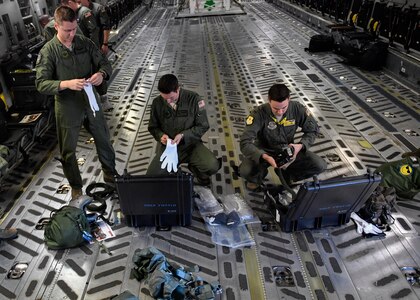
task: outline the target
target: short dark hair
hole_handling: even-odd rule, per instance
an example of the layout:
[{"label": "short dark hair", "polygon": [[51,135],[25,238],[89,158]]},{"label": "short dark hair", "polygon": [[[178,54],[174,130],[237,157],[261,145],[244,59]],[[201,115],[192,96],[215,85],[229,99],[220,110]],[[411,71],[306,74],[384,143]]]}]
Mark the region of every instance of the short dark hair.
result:
[{"label": "short dark hair", "polygon": [[168,94],[172,92],[176,92],[178,90],[179,86],[178,80],[176,76],[172,74],[164,74],[160,79],[158,85],[158,89],[161,93],[166,94]]},{"label": "short dark hair", "polygon": [[61,0],[60,3],[61,1],[61,5],[68,6],[70,1],[74,1],[72,0]]},{"label": "short dark hair", "polygon": [[279,102],[282,102],[287,99],[290,95],[290,90],[283,84],[275,84],[269,89],[268,94],[268,99],[271,100]]},{"label": "short dark hair", "polygon": [[76,21],[77,19],[76,13],[69,7],[64,5],[60,5],[55,11],[54,14],[54,18],[55,22],[61,25],[63,21],[72,22]]}]

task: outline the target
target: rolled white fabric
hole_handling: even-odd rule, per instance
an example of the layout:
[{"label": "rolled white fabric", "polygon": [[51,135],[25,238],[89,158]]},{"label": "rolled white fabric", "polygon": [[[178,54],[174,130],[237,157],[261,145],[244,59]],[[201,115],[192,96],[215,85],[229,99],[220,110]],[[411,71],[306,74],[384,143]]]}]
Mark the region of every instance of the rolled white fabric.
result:
[{"label": "rolled white fabric", "polygon": [[361,234],[364,232],[366,234],[380,234],[384,232],[373,224],[369,223],[364,220],[358,215],[354,212],[352,212],[350,216],[352,218],[355,223],[357,227],[357,232]]},{"label": "rolled white fabric", "polygon": [[96,117],[96,111],[99,111],[99,107],[97,101],[96,102],[96,97],[91,83],[88,83],[84,86],[84,90],[88,97],[90,106],[94,116]]}]

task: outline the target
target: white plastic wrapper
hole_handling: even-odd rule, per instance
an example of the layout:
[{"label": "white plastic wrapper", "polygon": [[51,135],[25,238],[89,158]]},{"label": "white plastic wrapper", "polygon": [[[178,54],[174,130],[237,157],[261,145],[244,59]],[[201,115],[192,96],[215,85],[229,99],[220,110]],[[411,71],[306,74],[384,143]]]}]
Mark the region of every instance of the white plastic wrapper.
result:
[{"label": "white plastic wrapper", "polygon": [[222,203],[224,207],[224,212],[228,214],[232,211],[236,211],[239,215],[241,219],[245,224],[254,223],[261,223],[261,222],[257,216],[255,215],[253,210],[246,202],[241,196],[242,195],[235,193],[237,194],[232,194],[223,196],[222,201]]},{"label": "white plastic wrapper", "polygon": [[194,190],[199,196],[199,197],[194,199],[196,204],[199,209],[201,216],[205,219],[209,216],[213,216],[224,211],[223,207],[221,205],[214,196],[211,190],[208,188],[200,186],[196,186],[195,185]]},{"label": "white plastic wrapper", "polygon": [[[232,248],[235,248],[255,245],[255,241],[249,232],[247,226],[240,216],[240,223],[230,226],[221,224],[213,225],[208,221],[219,214],[226,214],[226,208],[220,204],[218,200],[214,196],[210,189],[203,187],[195,187],[194,189],[199,197],[195,197],[195,202],[199,210],[202,217],[206,223],[208,229],[211,234],[211,238],[214,243],[220,245]],[[230,210],[228,213],[232,212],[237,207],[242,207],[241,211],[246,212],[245,206],[243,205],[242,201],[236,199],[236,195],[232,200],[227,200],[230,202]],[[247,213],[249,216],[249,211]]]}]

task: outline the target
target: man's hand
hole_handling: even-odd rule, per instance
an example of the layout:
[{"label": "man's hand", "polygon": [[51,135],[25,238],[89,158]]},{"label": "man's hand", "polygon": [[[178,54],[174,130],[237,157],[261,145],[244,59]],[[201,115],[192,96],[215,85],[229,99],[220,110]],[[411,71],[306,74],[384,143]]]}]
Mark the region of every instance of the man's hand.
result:
[{"label": "man's hand", "polygon": [[284,170],[288,168],[295,160],[298,153],[302,150],[303,146],[302,144],[289,144],[288,146],[292,148],[293,148],[293,155],[289,162],[286,163],[280,166],[278,166],[279,168]]},{"label": "man's hand", "polygon": [[167,134],[163,134],[161,138],[160,137],[160,142],[165,145],[167,144],[167,142],[168,138],[169,138]]},{"label": "man's hand", "polygon": [[277,165],[274,158],[271,156],[265,153],[262,156],[262,158],[274,168],[277,168]]},{"label": "man's hand", "polygon": [[104,78],[104,75],[102,73],[98,72],[96,73],[95,73],[88,79],[86,80],[92,84],[92,85],[97,86],[101,84]]},{"label": "man's hand", "polygon": [[72,90],[79,91],[83,90],[84,87],[86,83],[86,80],[84,79],[71,79],[73,80],[69,80],[61,81],[59,86],[59,90],[71,89]]},{"label": "man's hand", "polygon": [[178,133],[172,141],[172,143],[176,143],[178,145],[181,141],[183,139],[183,135],[184,134],[180,133],[179,134]]},{"label": "man's hand", "polygon": [[101,48],[101,52],[105,55],[108,55],[106,54],[110,51],[109,50],[108,44],[102,44]]},{"label": "man's hand", "polygon": [[303,144],[289,144],[289,147],[293,147],[294,149],[293,153],[293,157],[292,161],[294,161],[295,160],[298,153],[302,150],[303,146]]}]

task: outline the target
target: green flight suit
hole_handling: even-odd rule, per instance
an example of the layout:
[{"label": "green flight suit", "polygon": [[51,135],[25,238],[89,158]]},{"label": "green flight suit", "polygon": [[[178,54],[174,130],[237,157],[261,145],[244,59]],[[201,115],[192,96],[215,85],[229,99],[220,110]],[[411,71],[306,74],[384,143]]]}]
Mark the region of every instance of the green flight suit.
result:
[{"label": "green flight suit", "polygon": [[109,16],[104,6],[98,3],[94,2],[90,2],[90,4],[89,8],[92,12],[95,17],[98,28],[99,27],[98,35],[99,45],[99,49],[102,45],[103,41],[103,31],[106,30],[110,30],[111,28],[111,21]]},{"label": "green flight suit", "polygon": [[55,111],[57,132],[64,173],[73,189],[82,189],[82,180],[76,159],[76,149],[80,128],[82,124],[94,138],[99,160],[104,171],[109,174],[115,174],[115,153],[110,140],[109,130],[100,104],[98,94],[94,90],[99,109],[94,115],[91,109],[87,95],[84,91],[76,91],[69,89],[59,91],[59,85],[61,81],[75,79],[88,78],[97,70],[104,72],[108,78],[113,71],[110,63],[90,40],[83,36],[75,35],[72,45],[72,50],[65,47],[56,36],[44,45],[39,54],[36,66],[36,87],[41,94],[55,95]]},{"label": "green flight suit", "polygon": [[[318,126],[315,119],[305,107],[298,102],[290,101],[288,108],[280,121],[273,115],[269,102],[256,107],[246,119],[246,126],[240,140],[240,149],[244,156],[240,165],[239,170],[240,175],[250,182],[254,183],[261,184],[268,172],[269,164],[261,156],[266,153],[274,158],[280,153],[283,148],[294,142],[294,137],[298,127],[302,128],[303,135],[299,143],[303,144],[303,148],[298,154],[295,161],[286,168],[283,172],[284,178],[298,181],[320,173],[324,171],[326,167],[326,163],[322,158],[308,150],[315,140],[318,130]],[[278,175],[278,168],[276,172]]]},{"label": "green flight suit", "polygon": [[408,157],[397,161],[384,163],[375,171],[381,173],[382,177],[380,186],[381,185],[385,187],[394,187],[396,191],[397,196],[408,199],[412,199],[416,194],[420,192],[420,169],[418,161],[418,158]]},{"label": "green flight suit", "polygon": [[[45,26],[43,30],[43,35],[46,40],[47,41],[51,40],[57,32],[55,28],[55,20],[53,19],[51,19]],[[79,27],[77,27],[76,34],[83,35],[83,34]]]},{"label": "green flight suit", "polygon": [[82,6],[80,6],[77,11],[77,22],[79,27],[83,33],[83,35],[91,39],[94,43],[99,49],[101,48],[101,44],[99,40],[99,31],[100,29],[97,23],[94,15],[90,9],[86,7]]},{"label": "green flight suit", "polygon": [[163,175],[168,174],[167,169],[161,169],[160,155],[164,152],[166,145],[161,144],[160,140],[163,134],[167,134],[172,140],[179,133],[184,134],[183,138],[177,147],[179,163],[188,163],[189,168],[197,178],[206,179],[217,172],[220,167],[219,162],[213,153],[203,145],[201,138],[206,133],[209,128],[208,118],[206,113],[204,100],[200,101],[200,97],[197,93],[184,89],[180,89],[176,111],[167,103],[165,99],[159,96],[154,99],[152,104],[148,129],[158,143],[156,150],[156,155],[148,167],[147,174],[152,175]]},{"label": "green flight suit", "polygon": [[[111,21],[107,12],[104,6],[98,3],[94,2],[90,2],[89,8],[93,14],[95,18],[96,24],[99,29],[94,31],[98,34],[97,39],[94,40],[95,44],[97,43],[98,48],[101,49],[103,43],[104,37],[104,30],[111,30]],[[96,87],[97,90],[100,95],[106,95],[108,88],[107,83],[105,80],[100,86]]]}]

